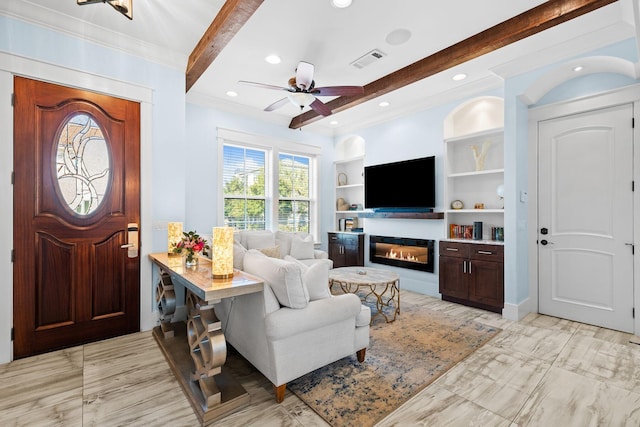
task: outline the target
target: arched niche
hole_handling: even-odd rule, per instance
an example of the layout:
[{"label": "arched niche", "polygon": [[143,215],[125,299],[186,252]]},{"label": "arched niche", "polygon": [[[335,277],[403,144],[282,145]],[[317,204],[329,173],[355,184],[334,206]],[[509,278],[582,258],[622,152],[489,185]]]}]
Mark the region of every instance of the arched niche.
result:
[{"label": "arched niche", "polygon": [[618,57],[606,56],[593,56],[578,58],[566,62],[556,67],[544,74],[534,81],[520,97],[521,101],[528,105],[536,104],[539,101],[548,93],[562,84],[576,78],[591,74],[604,73],[613,73],[628,77],[635,80],[640,77],[636,64],[632,62]]},{"label": "arched niche", "polygon": [[335,154],[335,159],[337,160],[352,159],[350,158],[360,157],[365,155],[365,140],[361,137],[357,135],[350,135],[338,141],[335,146],[336,153]]},{"label": "arched niche", "polygon": [[460,105],[452,111],[444,120],[444,139],[467,135],[491,129],[502,128],[504,125],[504,101],[502,98],[493,96],[485,96],[472,99]]}]

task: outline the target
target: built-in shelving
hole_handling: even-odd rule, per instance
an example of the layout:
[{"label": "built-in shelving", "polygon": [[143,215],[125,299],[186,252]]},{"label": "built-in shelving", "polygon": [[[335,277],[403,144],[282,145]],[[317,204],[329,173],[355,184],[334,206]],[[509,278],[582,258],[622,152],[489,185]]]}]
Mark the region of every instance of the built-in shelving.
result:
[{"label": "built-in shelving", "polygon": [[[474,222],[483,222],[483,235],[481,241],[492,241],[492,228],[499,227],[504,227],[504,206],[503,201],[497,194],[498,187],[504,183],[504,137],[503,128],[499,127],[458,135],[445,139],[444,144],[444,162],[445,166],[444,199],[445,233],[446,238],[454,238],[451,234],[456,228],[451,225],[473,226]],[[456,200],[463,201],[464,209],[451,209],[451,203]],[[485,149],[484,160],[479,163],[476,158]],[[473,122],[473,118],[467,117],[468,121]],[[477,209],[478,204],[483,208]]]},{"label": "built-in shelving", "polygon": [[[359,214],[363,213],[364,201],[364,156],[360,155],[334,161],[336,210],[334,212],[334,231],[346,231],[340,229],[341,219],[345,219],[352,218],[355,222],[354,227],[361,228],[362,224],[358,223]],[[350,206],[354,205],[361,208],[344,210],[339,209],[338,203],[338,199],[342,199]]]}]

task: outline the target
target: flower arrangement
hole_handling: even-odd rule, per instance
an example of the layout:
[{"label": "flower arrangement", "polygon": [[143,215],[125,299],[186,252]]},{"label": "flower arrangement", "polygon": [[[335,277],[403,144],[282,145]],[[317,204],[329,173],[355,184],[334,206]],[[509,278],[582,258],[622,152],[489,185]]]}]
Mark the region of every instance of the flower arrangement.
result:
[{"label": "flower arrangement", "polygon": [[183,232],[183,236],[180,241],[178,241],[172,251],[177,254],[185,253],[185,261],[187,265],[194,265],[196,261],[196,254],[200,252],[204,255],[208,255],[208,250],[211,247],[207,244],[206,240],[194,231],[189,231],[187,232]]}]

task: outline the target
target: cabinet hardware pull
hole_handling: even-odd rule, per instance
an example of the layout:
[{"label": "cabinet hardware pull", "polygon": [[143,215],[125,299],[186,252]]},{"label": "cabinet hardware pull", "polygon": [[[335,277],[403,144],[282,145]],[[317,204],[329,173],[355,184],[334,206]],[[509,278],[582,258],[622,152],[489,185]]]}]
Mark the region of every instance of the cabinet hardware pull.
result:
[{"label": "cabinet hardware pull", "polygon": [[494,253],[490,251],[484,251],[480,250],[476,252],[479,254],[490,255],[491,255]]},{"label": "cabinet hardware pull", "polygon": [[466,259],[464,262],[463,260],[463,274],[466,274],[467,273],[466,269],[467,263]]},{"label": "cabinet hardware pull", "polygon": [[446,250],[449,251],[453,251],[457,252],[459,250],[456,248],[451,248],[447,247]]},{"label": "cabinet hardware pull", "polygon": [[473,262],[469,261],[468,266],[468,273],[471,274],[472,274],[472,263]]}]

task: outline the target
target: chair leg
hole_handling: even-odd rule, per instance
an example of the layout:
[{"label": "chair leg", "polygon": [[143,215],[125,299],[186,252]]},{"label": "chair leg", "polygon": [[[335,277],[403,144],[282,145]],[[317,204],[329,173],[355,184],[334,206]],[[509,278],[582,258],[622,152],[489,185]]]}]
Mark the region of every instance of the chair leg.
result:
[{"label": "chair leg", "polygon": [[278,386],[273,385],[275,394],[276,400],[277,403],[281,403],[284,399],[286,387],[286,383]]},{"label": "chair leg", "polygon": [[365,360],[366,348],[364,348],[362,349],[357,351],[357,358],[358,362],[362,363]]}]

